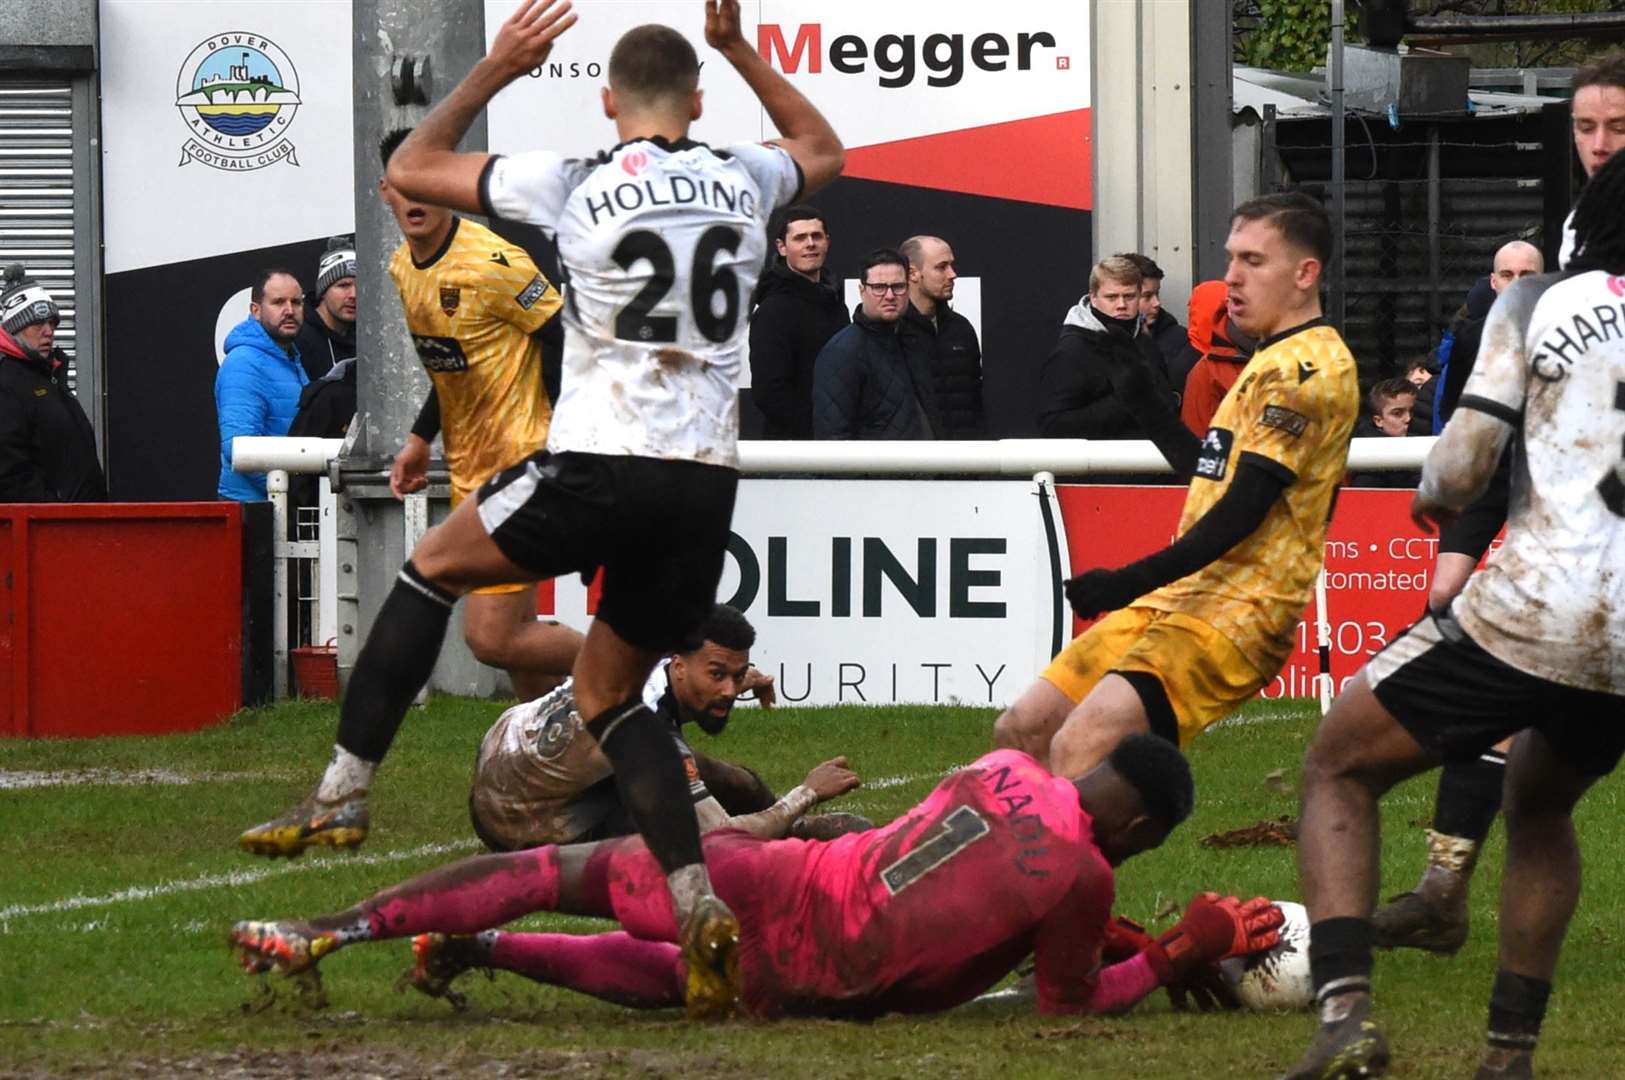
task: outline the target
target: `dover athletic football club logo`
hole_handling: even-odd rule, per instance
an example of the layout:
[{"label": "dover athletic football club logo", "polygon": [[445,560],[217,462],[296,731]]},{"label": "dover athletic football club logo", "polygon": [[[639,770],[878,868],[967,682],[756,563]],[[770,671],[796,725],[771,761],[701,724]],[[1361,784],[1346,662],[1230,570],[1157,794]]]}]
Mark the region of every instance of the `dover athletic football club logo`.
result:
[{"label": "dover athletic football club logo", "polygon": [[290,58],[278,45],[259,35],[245,32],[232,32],[211,36],[195,47],[180,68],[176,89],[176,105],[192,136],[182,145],[180,167],[194,160],[227,171],[251,171],[284,160],[297,167],[294,145],[287,134],[300,104],[298,75]]}]

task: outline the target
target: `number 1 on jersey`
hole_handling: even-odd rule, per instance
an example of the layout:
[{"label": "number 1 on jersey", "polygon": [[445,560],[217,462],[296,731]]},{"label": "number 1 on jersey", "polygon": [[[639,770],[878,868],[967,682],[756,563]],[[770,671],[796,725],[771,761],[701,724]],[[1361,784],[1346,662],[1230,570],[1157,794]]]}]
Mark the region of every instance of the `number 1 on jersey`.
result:
[{"label": "number 1 on jersey", "polygon": [[890,894],[894,896],[913,884],[930,871],[941,865],[975,841],[988,834],[990,829],[985,819],[972,807],[960,806],[944,820],[934,835],[907,854],[882,870],[880,875]]}]

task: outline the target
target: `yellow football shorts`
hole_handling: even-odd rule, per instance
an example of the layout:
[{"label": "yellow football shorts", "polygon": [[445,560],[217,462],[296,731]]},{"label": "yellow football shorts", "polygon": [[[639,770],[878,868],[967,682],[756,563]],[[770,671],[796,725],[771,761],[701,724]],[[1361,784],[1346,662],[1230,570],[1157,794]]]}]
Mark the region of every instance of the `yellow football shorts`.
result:
[{"label": "yellow football shorts", "polygon": [[[470,591],[470,595],[509,595],[519,593],[534,588],[535,582],[524,582],[522,583],[506,583],[475,588]],[[464,499],[477,492],[479,484],[470,489],[465,489],[453,481],[451,504],[454,511]]]},{"label": "yellow football shorts", "polygon": [[1190,616],[1143,607],[1130,607],[1110,614],[1070,642],[1040,675],[1077,704],[1111,671],[1136,671],[1152,674],[1162,683],[1178,723],[1180,746],[1185,747],[1200,732],[1251,699],[1270,681],[1250,664],[1232,642],[1209,624]]}]

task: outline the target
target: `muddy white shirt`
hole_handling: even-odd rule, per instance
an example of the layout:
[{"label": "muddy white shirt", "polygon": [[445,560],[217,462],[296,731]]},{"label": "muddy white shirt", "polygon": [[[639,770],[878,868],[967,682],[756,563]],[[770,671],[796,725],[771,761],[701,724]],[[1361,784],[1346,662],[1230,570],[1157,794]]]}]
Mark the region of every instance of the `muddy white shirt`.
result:
[{"label": "muddy white shirt", "polygon": [[799,167],[783,148],[752,143],[720,149],[685,140],[674,144],[658,138],[633,140],[586,161],[541,151],[491,159],[479,185],[486,213],[535,225],[555,236],[569,283],[563,317],[566,329],[561,396],[553,411],[549,450],[688,460],[729,467],[737,466],[737,382],[746,335],[749,302],[766,253],[766,223],[774,210],[793,201],[802,186]]},{"label": "muddy white shirt", "polygon": [[[503,712],[484,737],[477,761],[470,804],[487,836],[509,850],[545,843],[567,843],[577,840],[619,808],[619,798],[613,785],[603,783],[613,776],[613,767],[576,709],[572,680],[540,698],[516,705]],[[681,734],[675,698],[670,688],[666,663],[653,670],[642,693],[644,704],[671,728],[695,804],[710,799],[692,751]]]},{"label": "muddy white shirt", "polygon": [[1506,538],[1482,571],[1471,578],[1453,608],[1461,625],[1480,647],[1515,668],[1562,684],[1625,695],[1625,279],[1590,271],[1573,277],[1546,275],[1520,280],[1500,296],[1487,319],[1477,363],[1462,392],[1459,408],[1490,414],[1522,430],[1522,451],[1515,460]]}]

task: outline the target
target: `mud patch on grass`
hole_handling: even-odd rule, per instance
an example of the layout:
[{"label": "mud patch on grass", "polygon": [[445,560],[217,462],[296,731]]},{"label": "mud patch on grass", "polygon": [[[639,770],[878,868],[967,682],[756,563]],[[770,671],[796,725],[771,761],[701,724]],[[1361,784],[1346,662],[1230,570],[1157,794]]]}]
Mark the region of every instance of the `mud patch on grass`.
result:
[{"label": "mud patch on grass", "polygon": [[1201,839],[1200,846],[1217,849],[1229,849],[1245,847],[1296,846],[1298,823],[1294,817],[1283,815],[1277,819],[1263,821],[1242,828],[1211,834]]},{"label": "mud patch on grass", "polygon": [[223,1080],[270,1080],[284,1078],[319,1078],[323,1080],[410,1080],[414,1078],[459,1078],[471,1076],[507,1078],[561,1078],[633,1075],[645,1078],[694,1077],[710,1080],[740,1080],[752,1074],[714,1057],[650,1050],[535,1050],[499,1057],[466,1052],[440,1056],[338,1042],[325,1042],[296,1050],[268,1050],[244,1047],[228,1052],[129,1058],[102,1065],[74,1065],[62,1071],[0,1072],[8,1080],[43,1080],[58,1077],[208,1077]]}]

